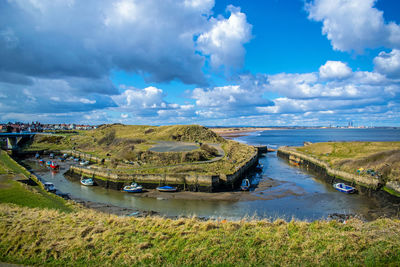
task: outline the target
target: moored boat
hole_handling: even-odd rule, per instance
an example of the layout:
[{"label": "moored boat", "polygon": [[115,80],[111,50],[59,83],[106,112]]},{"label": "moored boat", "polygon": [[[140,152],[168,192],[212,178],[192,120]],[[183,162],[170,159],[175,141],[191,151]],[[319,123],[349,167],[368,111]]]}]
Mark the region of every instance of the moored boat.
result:
[{"label": "moored boat", "polygon": [[248,180],[247,178],[243,180],[241,186],[241,190],[244,191],[249,191],[250,187],[250,183],[249,178]]},{"label": "moored boat", "polygon": [[49,192],[55,192],[56,190],[56,189],[53,183],[49,182],[45,182],[44,185],[45,190],[47,190]]},{"label": "moored boat", "polygon": [[40,157],[39,153],[36,153],[35,156],[36,159],[39,159]]},{"label": "moored boat", "polygon": [[337,190],[341,192],[348,193],[354,193],[356,192],[356,188],[345,184],[343,183],[336,183],[332,185],[334,186],[333,187]]},{"label": "moored boat", "polygon": [[141,186],[136,183],[131,183],[133,184],[124,187],[123,190],[123,191],[131,193],[137,193],[142,192],[143,187]]},{"label": "moored boat", "polygon": [[80,165],[84,166],[89,165],[89,161],[88,160],[84,161],[86,160],[82,160],[80,163]]},{"label": "moored boat", "polygon": [[50,168],[54,169],[58,169],[59,167],[59,165],[54,161],[52,161],[50,165],[49,164]]},{"label": "moored boat", "polygon": [[162,186],[155,188],[160,192],[176,192],[177,190],[177,188],[176,187],[168,186]]},{"label": "moored boat", "polygon": [[80,181],[82,185],[89,186],[93,186],[94,184],[94,182],[92,178],[86,178],[88,179],[83,179]]}]

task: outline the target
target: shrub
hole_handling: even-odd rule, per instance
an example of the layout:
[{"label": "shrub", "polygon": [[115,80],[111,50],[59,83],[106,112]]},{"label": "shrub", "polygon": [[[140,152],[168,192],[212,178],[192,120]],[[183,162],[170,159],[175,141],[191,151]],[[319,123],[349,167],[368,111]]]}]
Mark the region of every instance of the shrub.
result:
[{"label": "shrub", "polygon": [[100,139],[99,139],[97,143],[100,145],[103,145],[104,144],[108,146],[109,145],[114,141],[115,137],[115,130],[112,130],[105,134],[105,136]]}]

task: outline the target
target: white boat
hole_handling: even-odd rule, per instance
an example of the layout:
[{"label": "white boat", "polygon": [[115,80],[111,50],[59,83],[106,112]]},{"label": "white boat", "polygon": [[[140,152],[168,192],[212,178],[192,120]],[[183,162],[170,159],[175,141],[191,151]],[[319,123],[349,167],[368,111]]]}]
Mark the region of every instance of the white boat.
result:
[{"label": "white boat", "polygon": [[81,181],[80,181],[82,185],[89,186],[93,186],[94,184],[94,182],[92,178],[89,178],[85,179],[81,179]]},{"label": "white boat", "polygon": [[45,190],[49,192],[55,192],[56,190],[56,189],[53,183],[49,182],[45,182],[44,185]]},{"label": "white boat", "polygon": [[84,160],[80,162],[80,165],[84,166],[89,165],[89,161],[85,160],[87,161]]},{"label": "white boat", "polygon": [[335,189],[341,192],[348,193],[354,193],[356,192],[356,188],[345,184],[343,183],[335,183],[333,186]]},{"label": "white boat", "polygon": [[141,186],[136,183],[131,183],[133,184],[124,187],[123,190],[123,191],[131,193],[137,193],[142,192],[143,187]]}]

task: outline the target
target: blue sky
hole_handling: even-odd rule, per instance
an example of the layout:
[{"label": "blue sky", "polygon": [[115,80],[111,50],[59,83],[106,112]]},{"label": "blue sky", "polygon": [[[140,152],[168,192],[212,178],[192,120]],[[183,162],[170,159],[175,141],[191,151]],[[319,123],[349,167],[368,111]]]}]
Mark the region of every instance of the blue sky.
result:
[{"label": "blue sky", "polygon": [[0,122],[37,120],[50,123],[70,122],[96,124],[118,122],[128,124],[175,124],[283,126],[294,125],[314,126],[345,125],[350,121],[357,125],[400,126],[400,3],[395,0],[272,0],[265,1],[220,0],[131,0],[95,1],[63,0],[55,1],[11,0],[0,2]]}]

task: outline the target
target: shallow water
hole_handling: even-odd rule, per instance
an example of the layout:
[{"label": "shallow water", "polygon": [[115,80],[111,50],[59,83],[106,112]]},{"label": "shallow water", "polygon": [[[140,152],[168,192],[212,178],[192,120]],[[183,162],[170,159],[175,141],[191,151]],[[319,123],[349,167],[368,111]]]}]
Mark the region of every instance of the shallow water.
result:
[{"label": "shallow water", "polygon": [[[368,220],[384,214],[377,213],[383,204],[372,198],[359,194],[348,195],[334,190],[332,186],[316,176],[301,169],[290,165],[285,161],[277,157],[275,153],[268,153],[258,161],[264,166],[260,174],[252,173],[248,176],[257,190],[250,192],[242,192],[238,194],[250,194],[261,197],[257,200],[247,201],[219,201],[163,199],[140,197],[130,194],[100,187],[87,187],[82,185],[77,181],[70,181],[61,174],[67,170],[67,166],[62,165],[60,172],[54,174],[34,161],[28,160],[26,161],[42,180],[53,182],[57,188],[64,193],[68,193],[75,198],[141,210],[153,210],[162,214],[175,216],[180,215],[190,216],[192,215],[232,219],[238,219],[255,216],[259,218],[275,218],[311,220],[327,218],[329,214],[337,213],[344,214],[358,214]],[[269,131],[254,133],[249,136],[237,138],[241,141],[252,144],[268,144],[278,146],[286,144],[293,145],[302,145],[303,141],[309,141],[314,142],[338,140],[362,140],[366,141],[395,140],[400,140],[400,131],[370,131],[376,129],[368,129],[357,131],[339,129],[335,131],[329,130],[297,130]],[[399,208],[393,204],[393,210],[385,203],[387,211],[393,211]]]}]

